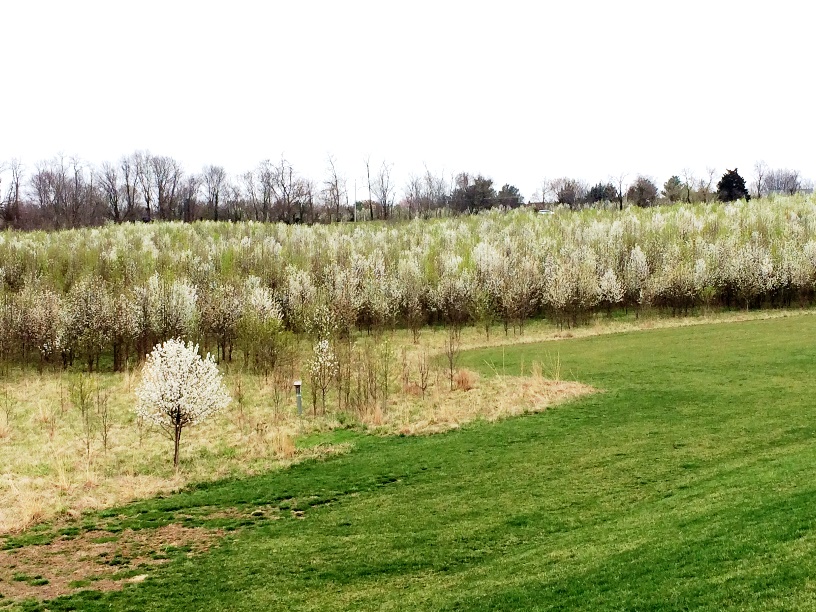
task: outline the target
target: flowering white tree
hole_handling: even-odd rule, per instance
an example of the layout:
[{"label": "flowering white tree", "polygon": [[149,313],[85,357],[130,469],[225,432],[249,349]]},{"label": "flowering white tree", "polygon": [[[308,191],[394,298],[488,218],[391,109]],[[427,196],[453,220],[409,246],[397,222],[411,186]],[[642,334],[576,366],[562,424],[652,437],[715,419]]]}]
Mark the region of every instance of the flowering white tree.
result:
[{"label": "flowering white tree", "polygon": [[111,331],[113,350],[113,363],[114,371],[122,371],[128,362],[131,346],[139,334],[139,323],[140,313],[139,304],[134,300],[131,292],[123,292],[113,296]]},{"label": "flowering white tree", "polygon": [[461,329],[467,322],[471,312],[470,307],[474,290],[473,275],[466,269],[456,272],[449,269],[444,273],[431,293],[432,303],[444,322],[453,330],[458,340]]},{"label": "flowering white tree", "polygon": [[156,346],[148,356],[144,367],[142,380],[136,391],[138,401],[136,412],[139,417],[158,425],[174,439],[174,467],[178,468],[180,439],[183,428],[200,422],[229,404],[230,397],[223,383],[221,375],[214,360],[209,353],[204,359],[199,355],[198,346],[174,338]]},{"label": "flowering white tree", "polygon": [[636,317],[641,306],[643,305],[645,296],[645,290],[649,276],[649,267],[646,255],[639,245],[635,245],[632,249],[624,265],[623,283],[625,304],[636,306]]},{"label": "flowering white tree", "polygon": [[142,290],[146,298],[146,319],[145,323],[155,338],[162,341],[170,338],[189,336],[193,334],[197,326],[198,312],[197,304],[198,300],[197,290],[192,284],[183,279],[175,279],[171,281],[159,277],[158,273],[154,273],[148,280],[147,284]]},{"label": "flowering white tree", "polygon": [[397,271],[397,279],[399,310],[403,320],[411,330],[414,343],[418,342],[420,329],[427,321],[427,284],[424,279],[418,257],[414,255],[409,255],[399,261]]},{"label": "flowering white tree", "polygon": [[100,355],[111,342],[114,313],[112,299],[106,283],[100,277],[93,275],[79,280],[69,291],[62,310],[65,335],[64,341],[66,345],[87,358],[89,373],[93,370],[94,365],[98,367]]},{"label": "flowering white tree", "polygon": [[502,284],[502,290],[498,297],[499,308],[505,323],[505,333],[507,333],[507,321],[511,322],[514,328],[514,334],[516,326],[522,333],[525,320],[535,314],[541,300],[543,282],[539,263],[532,256],[519,253],[514,257],[508,260],[508,265],[505,269],[501,280]]},{"label": "flowering white tree", "polygon": [[17,307],[20,312],[18,324],[18,332],[24,351],[30,348],[36,349],[40,357],[39,367],[41,371],[44,363],[60,353],[63,347],[64,323],[62,300],[59,294],[49,289],[27,285],[17,297]]},{"label": "flowering white tree", "polygon": [[607,315],[611,317],[611,309],[615,306],[623,301],[624,293],[624,289],[622,284],[618,279],[616,274],[610,267],[605,272],[599,279],[599,303],[605,306],[607,311]]},{"label": "flowering white tree", "polygon": [[361,298],[360,283],[351,270],[345,269],[333,261],[327,268],[325,291],[329,307],[336,322],[337,330],[340,336],[349,338],[357,321]]},{"label": "flowering white tree", "polygon": [[201,318],[200,328],[202,332],[216,341],[218,354],[220,351],[220,359],[227,361],[232,361],[233,344],[239,333],[239,326],[245,303],[245,299],[242,295],[241,287],[220,283],[212,286],[204,293],[200,308]]},{"label": "flowering white tree", "polygon": [[291,330],[297,333],[305,331],[310,306],[317,300],[317,291],[311,276],[308,272],[298,269],[291,265],[286,268],[286,284],[283,290],[283,298],[284,314],[288,325]]},{"label": "flowering white tree", "polygon": [[324,413],[326,406],[326,394],[331,381],[337,373],[338,368],[338,364],[336,356],[327,339],[321,339],[314,345],[313,356],[309,363],[309,370],[311,378],[312,386],[313,409],[316,414],[316,391],[320,390],[322,397],[322,405]]},{"label": "flowering white tree", "polygon": [[254,356],[254,365],[265,373],[275,368],[284,347],[284,328],[282,311],[270,289],[262,285],[259,277],[249,276],[244,283],[243,292],[245,302],[238,325],[238,337],[243,346],[248,361],[250,355]]},{"label": "flowering white tree", "polygon": [[559,258],[545,262],[546,285],[544,290],[545,302],[554,312],[560,325],[571,323],[577,325],[579,320],[588,317],[594,307],[598,304],[600,297],[599,279],[596,273],[596,256],[592,250],[584,246],[572,250],[562,249]]}]

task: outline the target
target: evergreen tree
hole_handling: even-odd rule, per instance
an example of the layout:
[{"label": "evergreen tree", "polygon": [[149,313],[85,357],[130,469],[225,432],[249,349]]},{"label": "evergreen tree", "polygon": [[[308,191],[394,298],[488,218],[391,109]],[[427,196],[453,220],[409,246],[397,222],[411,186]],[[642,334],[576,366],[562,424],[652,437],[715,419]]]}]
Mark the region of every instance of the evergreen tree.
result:
[{"label": "evergreen tree", "polygon": [[478,175],[475,178],[466,173],[460,173],[456,179],[456,187],[452,194],[452,208],[458,212],[467,212],[471,213],[491,208],[496,204],[496,192],[492,185],[493,183],[491,179]]},{"label": "evergreen tree", "polygon": [[498,193],[496,197],[499,204],[508,208],[516,208],[523,203],[524,199],[518,188],[512,185],[505,184]]},{"label": "evergreen tree", "polygon": [[750,197],[743,178],[738,173],[736,168],[733,170],[727,170],[720,180],[717,185],[717,195],[719,200],[725,202],[729,202],[744,198],[747,201]]},{"label": "evergreen tree", "polygon": [[587,201],[591,203],[611,201],[617,200],[618,196],[618,190],[613,184],[609,183],[604,184],[599,182],[589,190],[587,197]]},{"label": "evergreen tree", "polygon": [[672,203],[676,202],[680,200],[685,190],[685,186],[678,176],[674,175],[663,185],[663,195]]}]

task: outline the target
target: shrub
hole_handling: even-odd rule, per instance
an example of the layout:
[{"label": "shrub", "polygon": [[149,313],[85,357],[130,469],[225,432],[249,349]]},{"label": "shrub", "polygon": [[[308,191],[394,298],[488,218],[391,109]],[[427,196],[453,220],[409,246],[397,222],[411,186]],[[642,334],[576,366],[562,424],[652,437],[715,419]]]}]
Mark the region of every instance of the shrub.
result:
[{"label": "shrub", "polygon": [[460,369],[455,373],[453,382],[456,389],[464,391],[468,391],[474,388],[478,381],[478,375],[474,372],[464,369]]}]

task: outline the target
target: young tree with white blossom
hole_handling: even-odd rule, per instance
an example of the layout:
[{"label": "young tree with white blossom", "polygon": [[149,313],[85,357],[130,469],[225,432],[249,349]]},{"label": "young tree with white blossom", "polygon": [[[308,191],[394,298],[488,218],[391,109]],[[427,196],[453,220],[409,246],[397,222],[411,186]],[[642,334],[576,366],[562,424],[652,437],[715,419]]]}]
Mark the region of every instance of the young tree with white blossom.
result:
[{"label": "young tree with white blossom", "polygon": [[203,360],[198,351],[198,345],[171,339],[154,348],[146,360],[140,385],[136,390],[138,401],[136,412],[140,418],[158,425],[174,439],[174,467],[178,469],[181,431],[186,427],[201,422],[211,415],[225,408],[230,402],[230,397],[223,383],[222,377],[212,356],[208,353]]},{"label": "young tree with white blossom", "polygon": [[329,385],[337,373],[338,365],[337,358],[330,344],[329,340],[324,338],[318,341],[314,346],[312,359],[309,362],[309,370],[312,386],[313,409],[316,415],[316,391],[320,390],[322,401],[322,407],[325,414],[326,406],[326,395]]}]

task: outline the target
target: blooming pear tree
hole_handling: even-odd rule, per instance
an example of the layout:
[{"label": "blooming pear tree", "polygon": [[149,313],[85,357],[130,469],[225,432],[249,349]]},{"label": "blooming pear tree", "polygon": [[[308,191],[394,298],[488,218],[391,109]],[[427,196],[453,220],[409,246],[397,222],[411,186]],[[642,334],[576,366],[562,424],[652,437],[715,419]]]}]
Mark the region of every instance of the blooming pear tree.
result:
[{"label": "blooming pear tree", "polygon": [[174,439],[174,467],[178,469],[180,440],[183,429],[200,422],[230,404],[230,397],[222,381],[222,377],[212,356],[208,353],[204,359],[199,354],[198,345],[171,338],[158,346],[148,355],[143,369],[142,380],[135,392],[138,399],[136,410],[138,417],[157,425]]},{"label": "blooming pear tree", "polygon": [[284,348],[285,342],[283,318],[282,310],[276,301],[273,293],[269,288],[262,285],[259,277],[251,276],[245,280],[243,291],[245,303],[238,325],[238,340],[242,344],[247,360],[252,356],[255,368],[265,374],[276,366]]},{"label": "blooming pear tree", "polygon": [[322,406],[324,413],[326,408],[326,396],[328,389],[330,383],[336,375],[338,370],[338,363],[337,358],[330,344],[329,340],[324,338],[318,341],[314,346],[312,359],[308,363],[312,386],[313,409],[316,415],[316,393],[319,389],[322,399]]},{"label": "blooming pear tree", "polygon": [[623,285],[618,279],[615,273],[611,268],[607,268],[606,272],[600,277],[599,284],[599,303],[606,306],[607,316],[610,316],[612,307],[615,306],[623,301],[624,291]]},{"label": "blooming pear tree", "polygon": [[100,355],[112,342],[112,332],[114,315],[113,302],[108,289],[103,280],[97,276],[90,276],[82,279],[71,288],[64,303],[62,310],[65,333],[65,344],[87,359],[88,371],[92,372],[94,365],[98,367]]},{"label": "blooming pear tree", "polygon": [[18,326],[18,334],[24,349],[35,348],[40,357],[38,367],[42,371],[44,364],[54,356],[59,354],[63,347],[65,310],[63,306],[61,296],[50,289],[31,286],[26,286],[19,295],[17,307],[19,311]]},{"label": "blooming pear tree", "polygon": [[218,284],[208,288],[200,303],[200,330],[206,336],[215,339],[220,359],[228,361],[232,361],[233,346],[239,333],[239,325],[243,313],[244,299],[242,295],[241,288],[226,284]]}]

